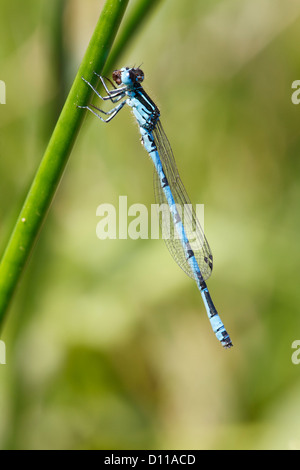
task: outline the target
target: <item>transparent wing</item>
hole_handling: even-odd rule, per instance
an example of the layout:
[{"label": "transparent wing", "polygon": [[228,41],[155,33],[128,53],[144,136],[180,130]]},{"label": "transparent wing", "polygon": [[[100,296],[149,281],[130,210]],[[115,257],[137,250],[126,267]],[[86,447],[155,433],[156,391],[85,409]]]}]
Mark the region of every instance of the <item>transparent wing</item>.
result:
[{"label": "transparent wing", "polygon": [[[213,267],[213,259],[211,251],[203,230],[192,206],[186,191],[180,178],[172,151],[168,140],[159,120],[153,132],[154,140],[158,150],[162,164],[164,172],[166,176],[177,208],[182,220],[186,234],[197,261],[204,280],[206,280],[210,277]],[[185,256],[185,252],[175,227],[164,192],[161,186],[159,178],[156,171],[154,171],[154,188],[156,203],[159,204],[161,213],[160,222],[163,237],[172,256],[185,273],[194,279],[194,274]]]}]

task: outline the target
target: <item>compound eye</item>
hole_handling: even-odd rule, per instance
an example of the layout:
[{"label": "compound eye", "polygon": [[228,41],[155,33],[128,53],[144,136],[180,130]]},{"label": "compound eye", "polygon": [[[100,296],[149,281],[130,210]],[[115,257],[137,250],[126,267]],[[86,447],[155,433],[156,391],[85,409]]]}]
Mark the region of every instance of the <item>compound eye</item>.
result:
[{"label": "compound eye", "polygon": [[113,80],[119,85],[122,83],[121,76],[121,70],[115,70],[112,75]]},{"label": "compound eye", "polygon": [[144,72],[140,69],[136,69],[137,76],[137,80],[140,82],[142,82],[144,79]]},{"label": "compound eye", "polygon": [[136,82],[142,82],[144,78],[144,74],[142,70],[138,68],[134,68],[129,72],[130,74],[130,78],[133,83]]}]

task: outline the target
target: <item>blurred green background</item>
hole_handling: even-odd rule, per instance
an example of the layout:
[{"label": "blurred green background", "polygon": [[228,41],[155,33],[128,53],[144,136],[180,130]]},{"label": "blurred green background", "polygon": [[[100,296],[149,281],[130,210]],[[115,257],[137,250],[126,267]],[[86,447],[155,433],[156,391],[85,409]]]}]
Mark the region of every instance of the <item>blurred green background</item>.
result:
[{"label": "blurred green background", "polygon": [[[6,345],[6,365],[0,365],[0,448],[28,449],[57,448],[86,449],[159,449],[300,448],[300,365],[292,364],[292,342],[300,338],[299,299],[300,107],[291,103],[292,82],[300,78],[300,2],[272,0],[163,0],[145,24],[117,66],[144,64],[145,88],[161,108],[163,125],[172,145],[181,175],[192,201],[205,204],[205,230],[214,255],[214,272],[208,284],[216,305],[235,345],[225,352],[212,334],[200,295],[195,284],[176,266],[162,240],[99,240],[96,236],[96,209],[102,202],[118,205],[119,195],[127,195],[129,203],[153,204],[152,165],[139,140],[139,131],[127,108],[108,127],[89,114],[85,121],[48,217],[9,312],[2,338]],[[0,247],[2,253],[96,23],[103,1],[68,0],[14,2],[2,0],[0,20],[0,79],[6,82],[6,104],[0,106]]]}]

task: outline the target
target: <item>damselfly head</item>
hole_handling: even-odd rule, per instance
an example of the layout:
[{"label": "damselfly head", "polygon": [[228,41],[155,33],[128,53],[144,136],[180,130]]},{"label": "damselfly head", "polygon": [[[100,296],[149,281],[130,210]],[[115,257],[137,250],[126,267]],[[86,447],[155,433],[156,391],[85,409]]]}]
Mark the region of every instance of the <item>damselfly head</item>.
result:
[{"label": "damselfly head", "polygon": [[119,85],[123,83],[125,85],[129,85],[133,84],[137,82],[142,82],[144,79],[144,74],[142,70],[138,68],[133,68],[125,67],[119,70],[115,70],[112,75],[113,80]]}]

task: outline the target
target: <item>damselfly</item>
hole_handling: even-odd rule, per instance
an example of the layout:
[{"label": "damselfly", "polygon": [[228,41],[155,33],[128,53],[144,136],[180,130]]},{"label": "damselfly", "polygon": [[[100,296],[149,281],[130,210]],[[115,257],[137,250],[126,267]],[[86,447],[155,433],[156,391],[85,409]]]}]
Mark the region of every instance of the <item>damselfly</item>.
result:
[{"label": "damselfly", "polygon": [[[109,111],[104,111],[92,104],[79,107],[87,109],[104,122],[110,122],[126,104],[131,107],[138,123],[143,145],[153,161],[155,169],[154,174],[154,183],[156,200],[159,205],[163,204],[170,211],[173,230],[169,237],[165,239],[169,250],[177,263],[189,276],[195,280],[202,296],[209,320],[217,338],[225,348],[230,348],[233,344],[217,312],[212,300],[205,281],[210,277],[213,267],[213,257],[208,243],[179,175],[171,148],[160,121],[160,112],[158,108],[140,85],[144,78],[142,69],[125,67],[113,72],[112,78],[118,86],[117,88],[110,79],[106,79],[114,88],[109,90],[103,77],[95,73],[101,81],[107,95],[103,96],[86,80],[82,77],[86,84],[91,87],[98,97],[104,101],[109,100],[113,103],[121,102]],[[191,233],[194,239],[192,242]]]}]

